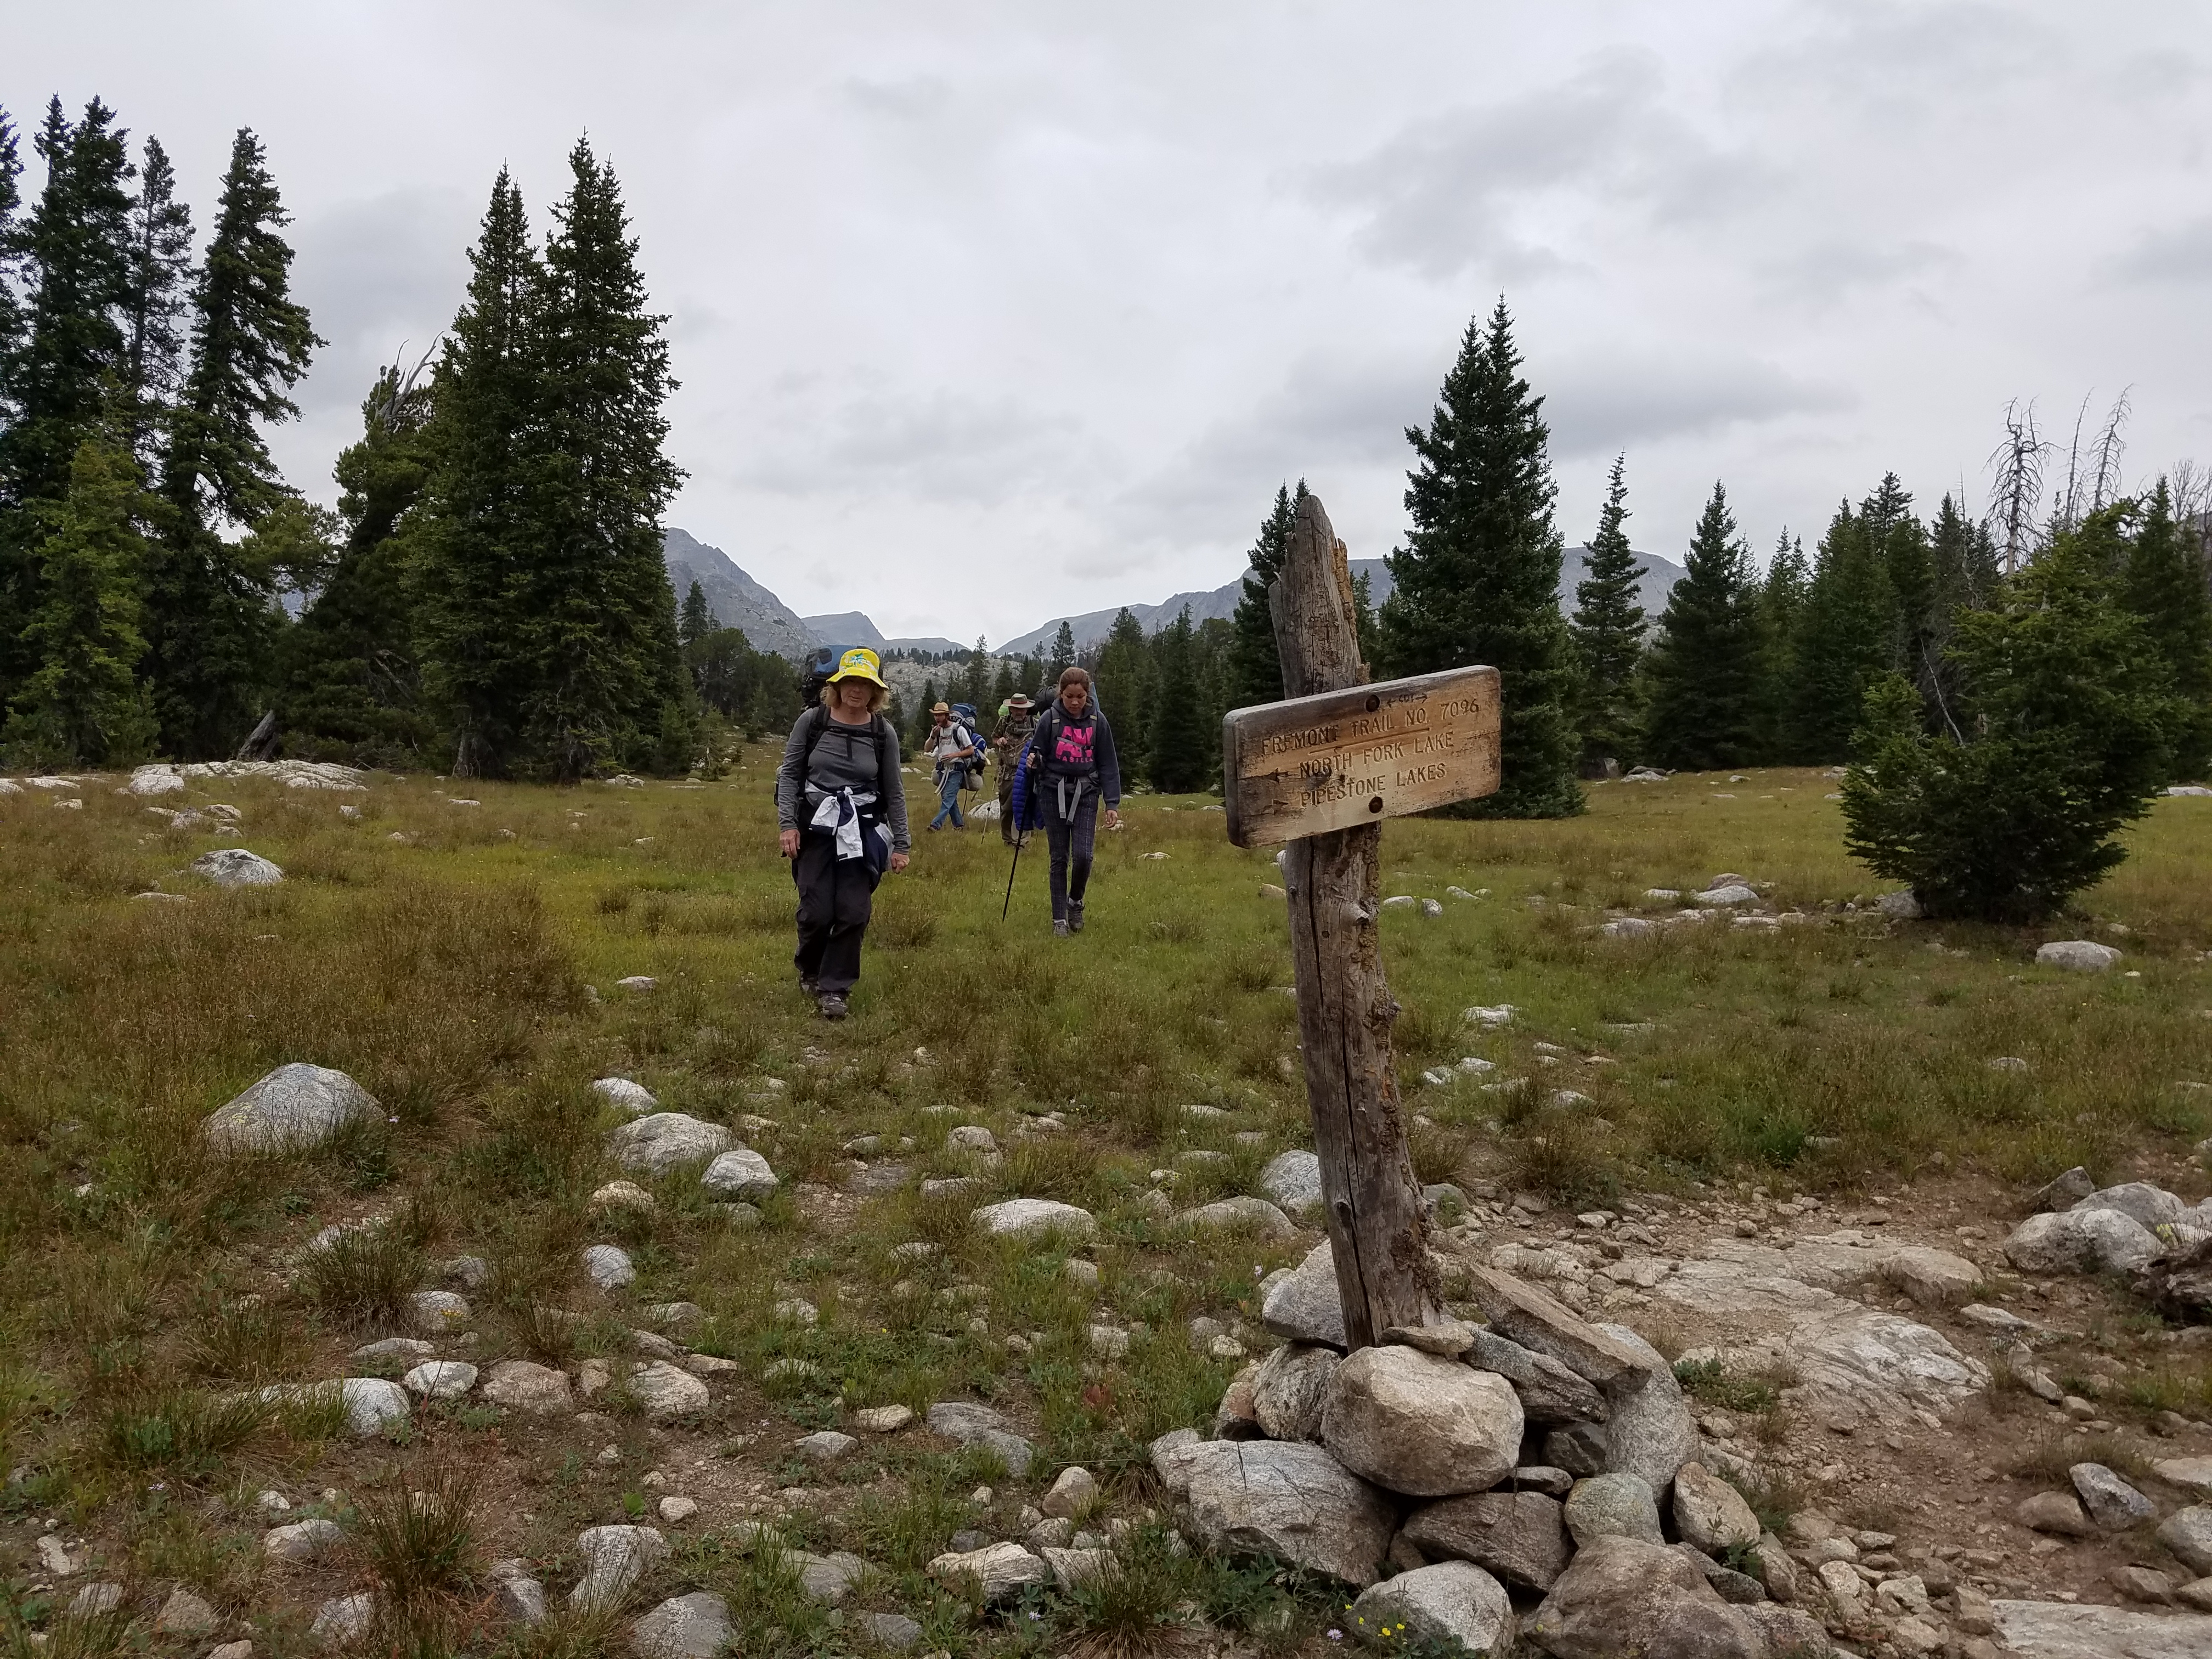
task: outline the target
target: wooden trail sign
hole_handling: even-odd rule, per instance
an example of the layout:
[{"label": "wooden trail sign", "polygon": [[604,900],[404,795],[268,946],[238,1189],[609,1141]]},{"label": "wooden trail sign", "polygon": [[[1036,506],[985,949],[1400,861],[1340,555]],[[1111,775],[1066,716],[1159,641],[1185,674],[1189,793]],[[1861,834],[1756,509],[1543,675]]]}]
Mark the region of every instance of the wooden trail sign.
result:
[{"label": "wooden trail sign", "polygon": [[[1426,1225],[1392,1067],[1390,1030],[1396,1013],[1380,963],[1378,928],[1380,819],[1497,788],[1498,678],[1493,669],[1473,669],[1372,686],[1358,647],[1355,606],[1346,553],[1316,496],[1300,501],[1280,577],[1269,586],[1270,606],[1288,702],[1231,714],[1224,733],[1231,838],[1243,846],[1290,836],[1283,858],[1304,1070],[1321,1172],[1323,1205],[1349,1348],[1368,1346],[1389,1327],[1431,1324],[1442,1317],[1441,1290],[1426,1254]],[[1447,774],[1355,793],[1335,783],[1381,778],[1379,750],[1418,730],[1451,737],[1451,744],[1389,759],[1444,766]],[[1294,750],[1328,769],[1300,774]],[[1372,730],[1352,731],[1352,723],[1388,716]]]},{"label": "wooden trail sign", "polygon": [[1496,669],[1474,665],[1231,711],[1224,719],[1223,741],[1227,825],[1230,841],[1241,847],[1265,845],[1421,811],[1494,792],[1499,786],[1500,696]]}]

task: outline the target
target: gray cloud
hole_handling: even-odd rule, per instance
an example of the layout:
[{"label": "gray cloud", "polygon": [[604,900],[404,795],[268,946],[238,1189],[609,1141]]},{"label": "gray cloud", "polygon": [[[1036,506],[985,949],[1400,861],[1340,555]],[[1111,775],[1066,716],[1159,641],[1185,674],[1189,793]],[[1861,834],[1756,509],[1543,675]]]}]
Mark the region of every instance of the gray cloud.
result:
[{"label": "gray cloud", "polygon": [[2136,283],[2212,284],[2212,216],[2203,216],[2181,223],[2141,233],[2131,247],[2112,263],[2112,273],[2121,281]]},{"label": "gray cloud", "polygon": [[1578,355],[1545,365],[1540,379],[1555,454],[1563,459],[1601,458],[1681,439],[1714,435],[1735,427],[1847,410],[1856,400],[1847,386],[1796,376],[1772,363],[1730,352],[1659,357],[1626,348]]}]

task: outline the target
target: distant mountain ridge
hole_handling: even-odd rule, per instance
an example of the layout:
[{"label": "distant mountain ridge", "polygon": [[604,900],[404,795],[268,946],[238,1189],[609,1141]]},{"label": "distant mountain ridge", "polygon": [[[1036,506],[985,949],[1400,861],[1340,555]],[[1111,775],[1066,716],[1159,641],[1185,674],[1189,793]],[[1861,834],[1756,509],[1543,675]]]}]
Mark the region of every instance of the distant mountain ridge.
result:
[{"label": "distant mountain ridge", "polygon": [[[1251,574],[1249,567],[1234,580],[1215,590],[1178,593],[1157,605],[1132,605],[1126,607],[1149,634],[1171,623],[1187,604],[1195,622],[1232,617],[1242,594],[1243,583]],[[1656,622],[1674,583],[1685,574],[1680,566],[1657,556],[1637,551],[1633,556],[1643,569],[1638,582],[1639,600],[1650,620]],[[1066,617],[1079,649],[1104,639],[1122,607],[1115,607]],[[1562,612],[1572,613],[1576,587],[1587,578],[1587,548],[1580,545],[1565,549],[1558,598]],[[1040,628],[996,646],[999,654],[1017,655],[1048,651],[1061,622],[1056,618]],[[1352,574],[1370,576],[1371,601],[1379,607],[1394,586],[1385,560],[1372,558],[1350,560]]]},{"label": "distant mountain ridge", "polygon": [[[967,652],[970,645],[943,637],[886,638],[862,611],[801,617],[718,549],[701,543],[684,530],[672,527],[664,532],[664,557],[679,603],[693,580],[698,580],[720,624],[743,629],[750,645],[801,662],[822,645],[932,653]],[[1158,604],[1132,604],[1126,607],[1148,634],[1170,624],[1187,605],[1195,622],[1232,617],[1249,570],[1219,588],[1177,593]],[[1680,566],[1659,556],[1638,552],[1633,556],[1643,568],[1638,592],[1648,619],[1656,622],[1674,583],[1685,574]],[[1079,649],[1103,641],[1122,607],[1116,606],[1066,617]],[[1061,623],[1057,617],[1044,626],[993,647],[994,655],[1015,656],[1049,651]],[[1572,612],[1575,589],[1586,577],[1586,547],[1566,548],[1558,599],[1562,611]],[[1378,558],[1351,561],[1352,574],[1370,576],[1372,601],[1379,606],[1393,588],[1386,562]]]}]

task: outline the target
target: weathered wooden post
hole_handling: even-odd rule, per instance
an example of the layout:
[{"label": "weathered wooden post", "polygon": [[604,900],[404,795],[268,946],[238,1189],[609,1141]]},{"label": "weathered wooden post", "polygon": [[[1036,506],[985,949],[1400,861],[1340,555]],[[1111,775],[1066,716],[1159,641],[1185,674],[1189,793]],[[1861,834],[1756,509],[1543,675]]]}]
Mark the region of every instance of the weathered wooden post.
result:
[{"label": "weathered wooden post", "polygon": [[1304,1066],[1328,1231],[1350,1348],[1369,1345],[1387,1328],[1430,1323],[1441,1316],[1440,1290],[1426,1255],[1425,1218],[1393,1071],[1390,1029],[1396,1012],[1378,956],[1380,820],[1495,790],[1498,786],[1498,693],[1496,671],[1478,666],[1372,685],[1358,646],[1347,556],[1316,496],[1301,501],[1284,568],[1269,593],[1287,701],[1229,714],[1224,723],[1225,798],[1231,840],[1243,847],[1288,839],[1284,863]]}]

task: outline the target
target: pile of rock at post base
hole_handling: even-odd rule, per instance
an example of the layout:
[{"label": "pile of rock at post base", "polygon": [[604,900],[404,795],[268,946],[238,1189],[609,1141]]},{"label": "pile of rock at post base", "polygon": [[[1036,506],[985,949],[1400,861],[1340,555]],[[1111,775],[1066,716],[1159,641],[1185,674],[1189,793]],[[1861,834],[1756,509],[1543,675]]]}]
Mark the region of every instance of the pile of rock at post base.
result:
[{"label": "pile of rock at post base", "polygon": [[1156,1441],[1152,1457],[1187,1534],[1218,1551],[1271,1555],[1362,1587],[1344,1618],[1352,1632],[1403,1624],[1409,1636],[1455,1639],[1476,1654],[1534,1650],[1563,1659],[1790,1659],[1831,1652],[1820,1590],[1734,1488],[1698,1462],[1698,1433],[1667,1360],[1626,1327],[1590,1322],[1510,1274],[1474,1267],[1470,1290],[1487,1327],[1455,1321],[1386,1333],[1378,1344],[1348,1355],[1329,1246],[1325,1243],[1267,1293],[1262,1317],[1286,1345],[1237,1375],[1221,1404],[1212,1440],[1182,1430]]}]

